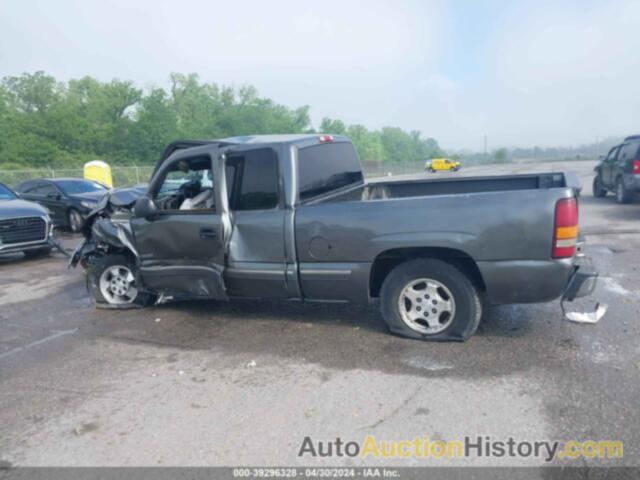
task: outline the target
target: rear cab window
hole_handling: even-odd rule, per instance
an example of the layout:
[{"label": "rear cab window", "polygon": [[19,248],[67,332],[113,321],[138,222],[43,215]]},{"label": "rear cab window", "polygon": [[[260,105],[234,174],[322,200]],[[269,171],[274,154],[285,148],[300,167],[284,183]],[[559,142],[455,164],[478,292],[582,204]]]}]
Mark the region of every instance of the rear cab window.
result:
[{"label": "rear cab window", "polygon": [[350,142],[337,142],[333,143],[326,143],[298,149],[298,173],[299,199],[303,202],[327,193],[360,183],[364,180],[359,159],[354,147]]}]

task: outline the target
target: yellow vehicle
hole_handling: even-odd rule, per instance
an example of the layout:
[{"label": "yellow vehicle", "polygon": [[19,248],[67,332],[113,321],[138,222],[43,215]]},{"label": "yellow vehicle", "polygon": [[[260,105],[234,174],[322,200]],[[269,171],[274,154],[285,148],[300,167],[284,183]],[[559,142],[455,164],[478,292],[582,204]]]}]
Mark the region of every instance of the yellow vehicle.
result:
[{"label": "yellow vehicle", "polygon": [[451,160],[447,158],[432,158],[434,159],[427,160],[425,164],[425,170],[430,172],[443,171],[458,171],[461,166],[460,162]]}]

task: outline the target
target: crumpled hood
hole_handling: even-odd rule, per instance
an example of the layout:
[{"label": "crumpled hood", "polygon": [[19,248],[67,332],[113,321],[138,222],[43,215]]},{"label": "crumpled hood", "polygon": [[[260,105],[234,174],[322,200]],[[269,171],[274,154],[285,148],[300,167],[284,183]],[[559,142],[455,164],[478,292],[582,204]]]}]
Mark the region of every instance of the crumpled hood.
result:
[{"label": "crumpled hood", "polygon": [[49,213],[46,208],[34,202],[18,199],[13,200],[4,200],[0,201],[0,220],[17,217],[38,216],[46,215]]},{"label": "crumpled hood", "polygon": [[137,199],[145,194],[147,186],[142,184],[131,187],[127,187],[115,189],[110,191],[105,195],[100,198],[97,204],[88,214],[85,219],[82,230],[85,238],[90,239],[93,223],[101,216],[111,216],[114,210],[121,209],[130,210]]}]

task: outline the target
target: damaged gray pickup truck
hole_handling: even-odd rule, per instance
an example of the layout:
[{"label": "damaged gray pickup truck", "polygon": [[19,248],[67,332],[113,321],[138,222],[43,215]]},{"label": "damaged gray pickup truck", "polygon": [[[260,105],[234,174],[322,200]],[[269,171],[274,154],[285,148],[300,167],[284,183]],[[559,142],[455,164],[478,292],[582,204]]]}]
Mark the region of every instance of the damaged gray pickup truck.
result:
[{"label": "damaged gray pickup truck", "polygon": [[386,179],[365,181],[355,149],[347,137],[323,135],[242,136],[223,140],[175,142],[167,147],[146,189],[117,190],[105,197],[90,215],[84,227],[85,241],[72,256],[71,265],[81,264],[87,272],[88,287],[99,307],[126,308],[177,299],[211,299],[260,298],[305,301],[366,303],[379,298],[382,316],[392,333],[424,340],[466,340],[476,331],[485,304],[546,302],[558,298],[569,301],[592,293],[598,274],[580,268],[581,244],[578,235],[578,180],[575,175],[562,173],[435,179]]}]

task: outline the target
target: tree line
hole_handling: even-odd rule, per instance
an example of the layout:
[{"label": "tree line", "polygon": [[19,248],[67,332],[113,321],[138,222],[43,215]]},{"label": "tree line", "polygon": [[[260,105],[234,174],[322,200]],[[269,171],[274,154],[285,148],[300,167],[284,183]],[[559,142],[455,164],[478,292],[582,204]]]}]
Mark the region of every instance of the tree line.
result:
[{"label": "tree line", "polygon": [[363,160],[382,161],[422,160],[443,154],[436,140],[423,137],[419,131],[408,132],[396,127],[386,127],[372,131],[361,125],[347,125],[340,120],[324,118],[316,130],[312,125],[308,106],[291,108],[260,96],[255,88],[250,86],[236,88],[201,81],[197,74],[170,74],[170,88],[141,88],[131,81],[117,80],[102,82],[89,76],[62,82],[43,72],[39,72],[6,77],[0,82],[0,169],[46,167],[76,167],[89,160],[99,158],[117,165],[143,165],[155,162],[166,144],[180,138],[220,138],[249,134],[314,133],[345,134],[351,137]]}]

